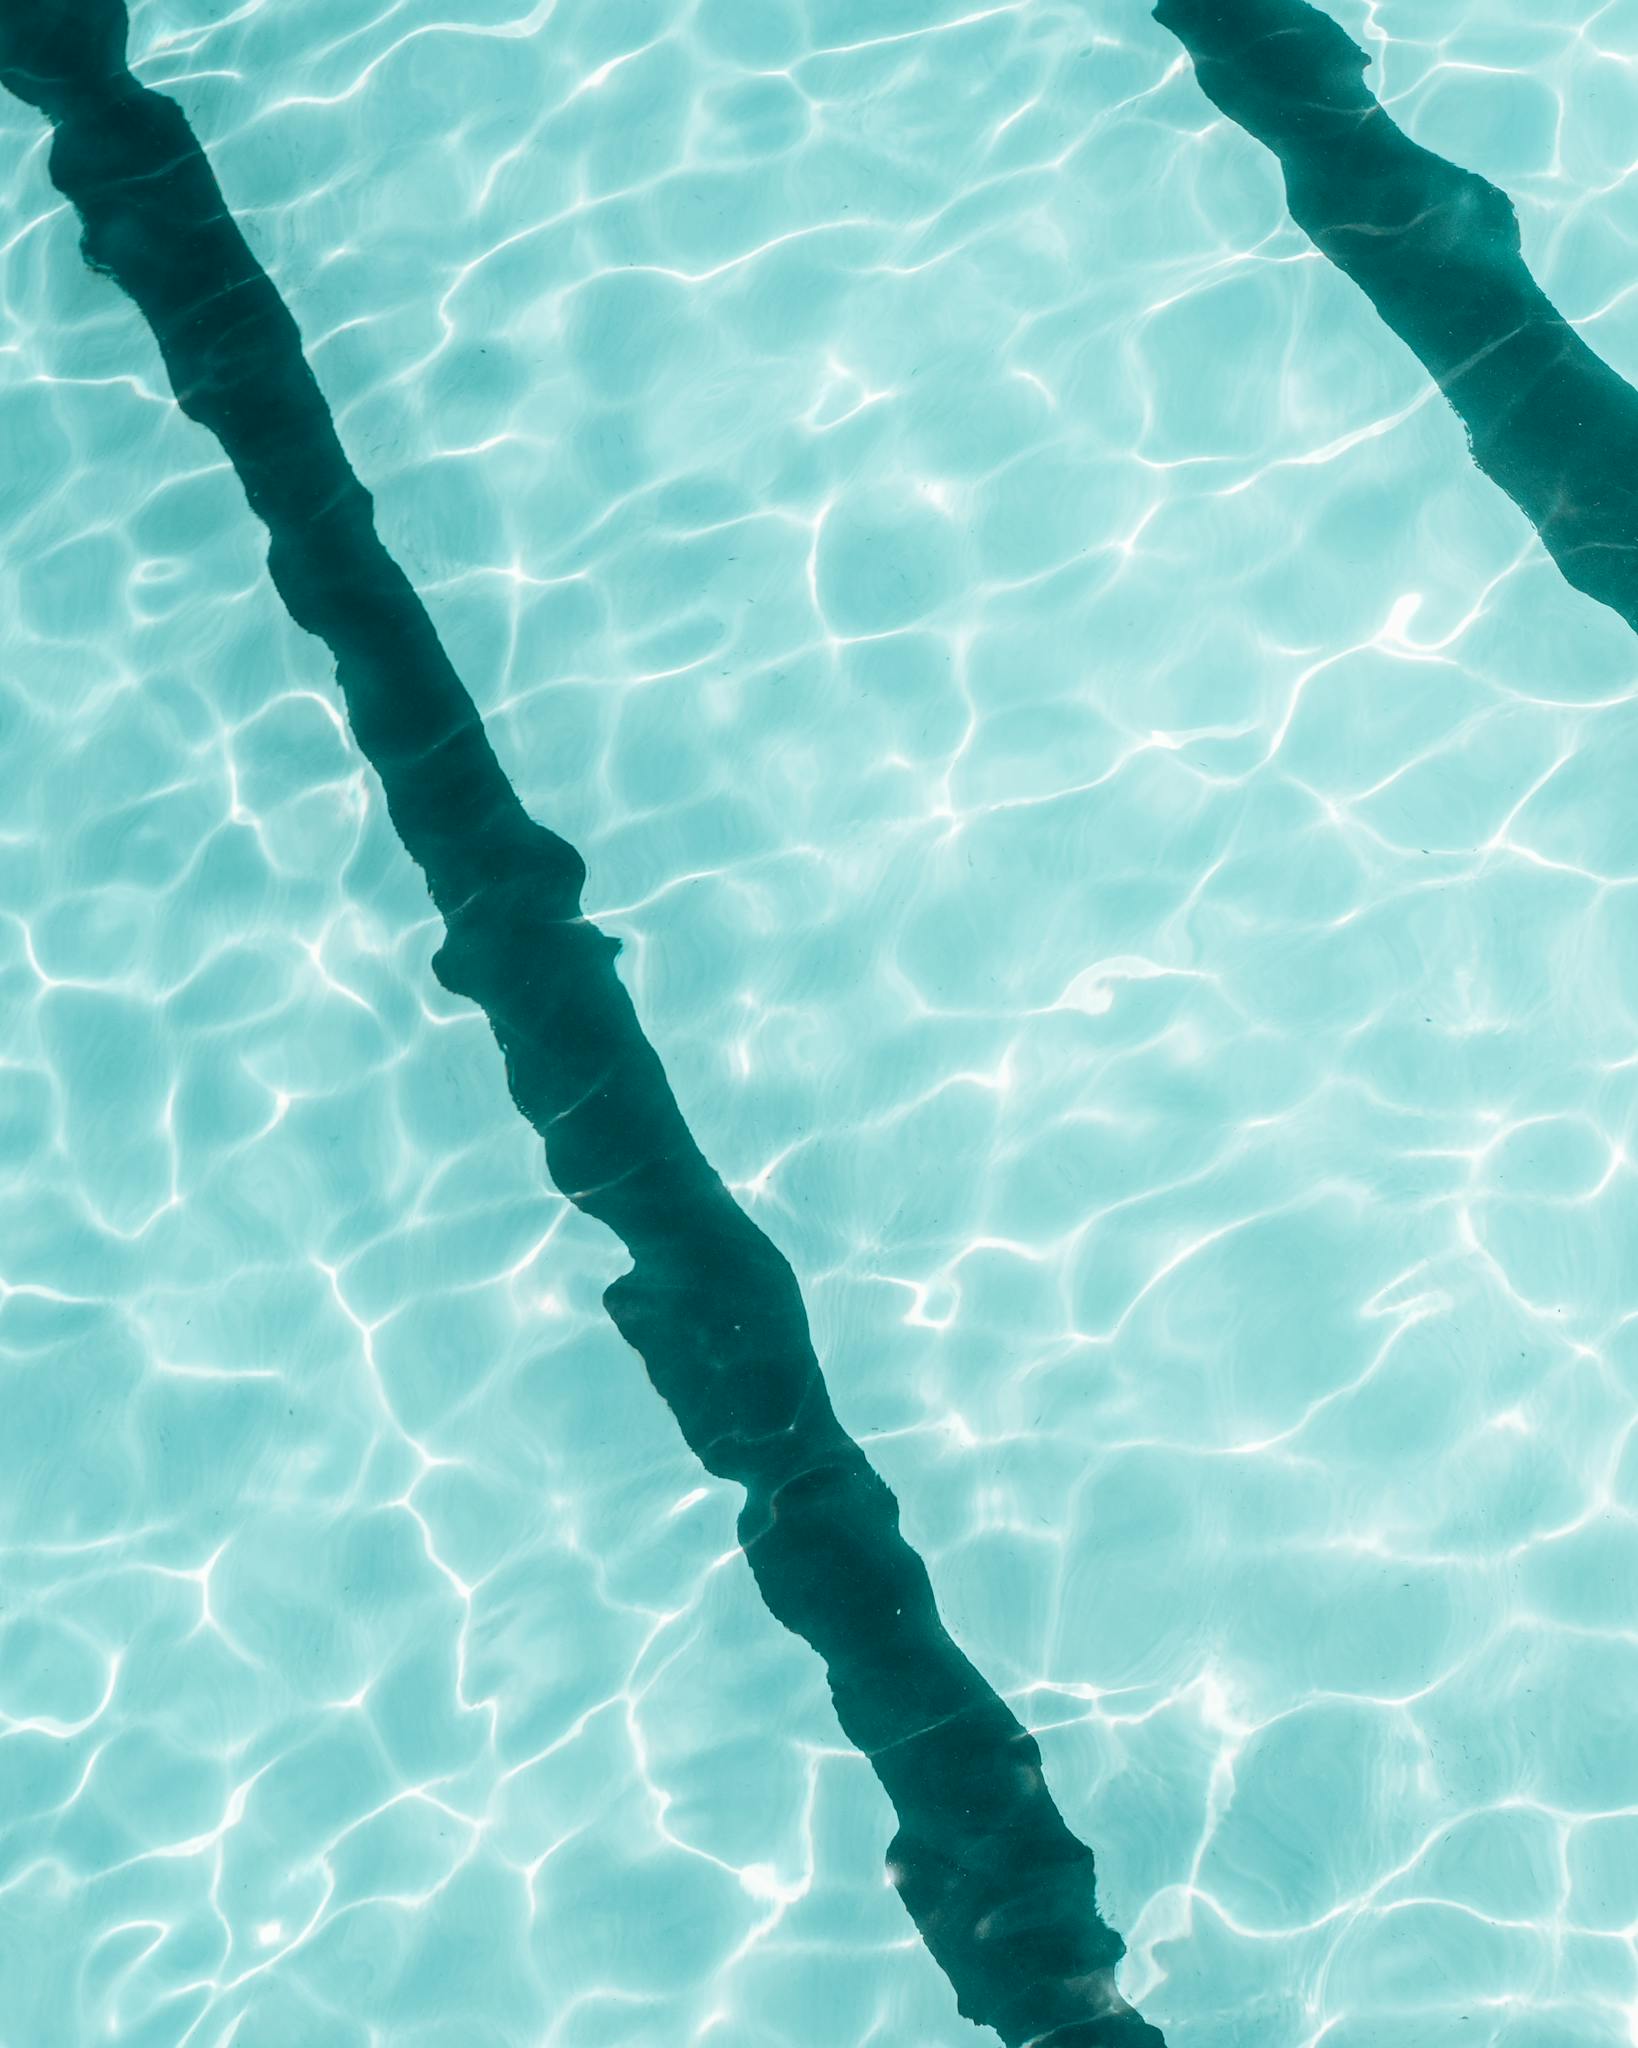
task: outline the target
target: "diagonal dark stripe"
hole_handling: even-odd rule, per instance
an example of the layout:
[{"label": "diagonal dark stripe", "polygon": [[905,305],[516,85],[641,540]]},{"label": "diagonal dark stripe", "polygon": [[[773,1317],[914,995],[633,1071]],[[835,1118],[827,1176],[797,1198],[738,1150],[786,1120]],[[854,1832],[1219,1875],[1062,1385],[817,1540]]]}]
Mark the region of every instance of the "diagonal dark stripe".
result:
[{"label": "diagonal dark stripe", "polygon": [[442,983],[481,1006],[503,1052],[512,1099],[543,1138],[551,1174],[569,1199],[617,1233],[634,1260],[605,1303],[706,1468],[746,1489],[740,1540],[768,1608],[824,1658],[841,1726],[871,1762],[899,1817],[890,1866],[901,1896],[968,2015],[1020,2048],[1163,2048],[1160,2035],[1119,1999],[1112,1977],[1124,1943],[1098,1916],[1092,1852],[1068,1830],[1045,1785],[1038,1746],[945,1632],[923,1564],[899,1533],[897,1501],[835,1418],[812,1347],[797,1283],[784,1258],[734,1202],[695,1144],[615,969],[616,943],[582,916],[580,855],[524,812],[419,599],[376,535],[371,499],[349,466],[289,313],[233,223],[203,152],[174,101],[140,87],[125,65],[126,14],[119,0],[0,0],[0,80],[54,123],[50,176],[82,216],[85,258],[131,296],[154,330],[180,407],[219,439],[270,536],[269,571],[292,616],[332,650],[353,733],[380,778],[394,826],[424,875],[447,931],[434,965]]},{"label": "diagonal dark stripe", "polygon": [[1331,18],[1303,0],[1158,0],[1153,17],[1188,49],[1200,86],[1221,112],[1272,151],[1282,166],[1291,216],[1325,256],[1354,281],[1429,371],[1466,428],[1474,460],[1529,518],[1567,581],[1638,627],[1638,394],[1581,340],[1534,281],[1522,258],[1518,224],[1509,198],[1489,182],[1414,143],[1399,130],[1365,87],[1367,56]]}]

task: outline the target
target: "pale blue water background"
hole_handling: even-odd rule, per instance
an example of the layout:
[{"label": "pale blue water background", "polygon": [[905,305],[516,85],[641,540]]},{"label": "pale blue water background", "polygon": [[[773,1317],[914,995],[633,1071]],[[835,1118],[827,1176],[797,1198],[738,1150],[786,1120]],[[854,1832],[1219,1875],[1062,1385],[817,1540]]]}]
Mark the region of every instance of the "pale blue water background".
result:
[{"label": "pale blue water background", "polygon": [[[1409,357],[1287,222],[1272,162],[1215,116],[1141,6],[1010,5],[947,18],[920,0],[240,5],[172,0],[134,10],[138,75],[177,93],[305,336],[347,444],[531,807],[587,852],[591,890],[695,1130],[796,1264],[840,1413],[894,1484],[956,1636],[1032,1724],[1131,1952],[1122,1982],[1177,2048],[1629,2042],[1638,2005],[1635,1341],[1638,651],[1626,627],[1564,586]],[[955,2044],[975,2039],[882,1877],[888,1808],[834,1724],[817,1661],[769,1620],[733,1550],[733,1490],[706,1482],[598,1305],[618,1255],[550,1192],[483,1025],[436,987],[430,907],[339,724],[323,655],[285,621],[227,466],[173,407],[138,316],[80,264],[34,117],[0,101],[0,910],[0,1345],[0,2043],[5,2048],[535,2048]],[[1399,121],[1512,190],[1541,282],[1617,368],[1638,376],[1637,10],[1340,2]]]}]

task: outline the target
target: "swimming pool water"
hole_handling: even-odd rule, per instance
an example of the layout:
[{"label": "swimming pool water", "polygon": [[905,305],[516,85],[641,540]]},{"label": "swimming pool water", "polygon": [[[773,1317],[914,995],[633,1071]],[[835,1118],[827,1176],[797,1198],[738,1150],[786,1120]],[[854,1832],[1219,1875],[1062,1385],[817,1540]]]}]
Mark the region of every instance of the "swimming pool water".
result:
[{"label": "swimming pool water", "polygon": [[[572,840],[693,1130],[799,1274],[837,1410],[893,1486],[953,1633],[1040,1736],[1052,1791],[1098,1861],[1128,1993],[1175,2044],[1629,2041],[1638,1994],[1631,1304],[1633,637],[1563,583],[1417,365],[1290,223],[1275,165],[1216,114],[1146,9],[543,5],[176,5],[133,9],[133,68],[182,102],[256,251],[295,314],[344,440],[528,807]],[[0,2043],[15,2044],[947,2043],[975,2037],[881,1874],[892,1815],[838,1729],[817,1661],[768,1617],[735,1550],[736,1489],[706,1479],[600,1307],[620,1251],[552,1191],[481,1020],[430,974],[439,927],[342,723],[324,651],[290,625],[264,576],[265,540],[215,445],[177,413],[141,319],[76,256],[77,225],[46,179],[44,124],[5,99],[0,342],[4,949],[0,1710]],[[1407,132],[1509,190],[1541,285],[1618,371],[1638,377],[1627,164],[1638,26],[1623,9],[1406,7],[1335,10],[1380,57],[1371,82]]]}]

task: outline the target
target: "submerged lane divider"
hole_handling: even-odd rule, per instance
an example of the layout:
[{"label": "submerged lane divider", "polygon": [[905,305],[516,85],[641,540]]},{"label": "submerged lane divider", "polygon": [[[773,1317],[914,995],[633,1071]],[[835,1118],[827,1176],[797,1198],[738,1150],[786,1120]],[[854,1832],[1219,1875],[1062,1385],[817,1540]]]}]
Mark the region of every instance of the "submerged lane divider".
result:
[{"label": "submerged lane divider", "polygon": [[899,1817],[889,1868],[904,1902],[969,2019],[992,2026],[1012,2048],[1163,2048],[1162,2037],[1118,1997],[1112,1975],[1125,1945],[1097,1914],[1093,1854],[1067,1828],[1044,1783],[1039,1747],[943,1629],[924,1564],[900,1534],[896,1500],[834,1416],[815,1356],[796,1280],[784,1258],[735,1203],[694,1142],[615,968],[616,943],[583,916],[580,855],[524,812],[418,597],[375,533],[372,500],[349,466],[290,314],[245,243],[180,108],[130,75],[122,0],[0,0],[0,81],[53,122],[50,176],[81,216],[85,259],[124,289],[153,328],[180,408],[219,439],[270,539],[269,572],[292,617],[331,649],[354,736],[381,780],[393,825],[423,873],[447,933],[433,965],[442,984],[481,1007],[502,1050],[512,1099],[542,1137],[556,1186],[620,1237],[634,1262],[604,1300],[703,1465],[746,1489],[739,1538],[767,1607],[824,1658],[841,1727],[872,1764]]},{"label": "submerged lane divider", "polygon": [[1291,216],[1324,255],[1356,283],[1434,378],[1466,429],[1475,463],[1519,505],[1569,583],[1638,626],[1638,394],[1585,344],[1537,285],[1523,261],[1517,218],[1505,192],[1413,142],[1396,127],[1363,83],[1369,57],[1333,19],[1301,0],[1158,0],[1153,17],[1189,51],[1200,87],[1224,115],[1272,151],[1282,166]]}]

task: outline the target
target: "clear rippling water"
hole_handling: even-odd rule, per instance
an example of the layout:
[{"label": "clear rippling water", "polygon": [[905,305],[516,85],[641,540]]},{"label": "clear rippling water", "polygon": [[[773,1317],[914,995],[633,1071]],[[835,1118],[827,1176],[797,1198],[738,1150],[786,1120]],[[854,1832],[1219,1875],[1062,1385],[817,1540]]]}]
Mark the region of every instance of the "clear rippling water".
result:
[{"label": "clear rippling water", "polygon": [[[892,1484],[954,1634],[1029,1723],[1130,1950],[1122,1985],[1177,2048],[1629,2042],[1638,2005],[1634,1345],[1637,690],[1628,628],[1566,587],[1416,363],[1289,221],[1276,165],[1213,110],[1147,9],[1030,1],[944,16],[921,0],[262,5],[173,0],[133,8],[133,68],[183,103],[252,245],[295,313],[342,435],[528,806],[586,852],[589,892],[697,1137],[797,1269],[840,1415]],[[290,625],[264,576],[265,540],[216,446],[179,414],[134,308],[83,265],[31,111],[0,101],[0,736],[0,1359],[0,2042],[7,2048],[536,2048],[950,2044],[975,2038],[881,1873],[892,1815],[837,1727],[817,1660],[769,1619],[735,1550],[736,1489],[705,1479],[599,1303],[624,1256],[552,1191],[482,1021],[429,973],[439,926],[342,723],[324,650]],[[1512,192],[1537,278],[1610,363],[1636,377],[1638,11],[1336,1],[1399,124]]]}]

